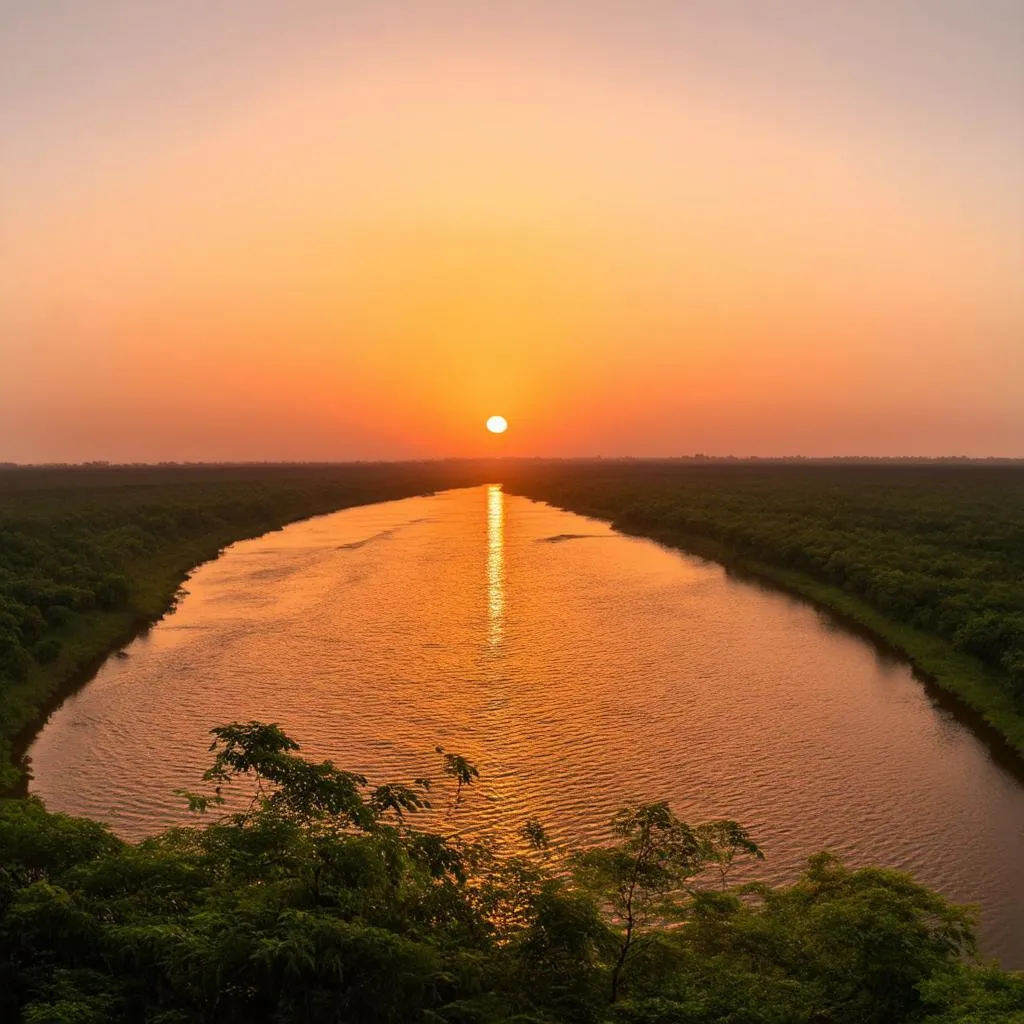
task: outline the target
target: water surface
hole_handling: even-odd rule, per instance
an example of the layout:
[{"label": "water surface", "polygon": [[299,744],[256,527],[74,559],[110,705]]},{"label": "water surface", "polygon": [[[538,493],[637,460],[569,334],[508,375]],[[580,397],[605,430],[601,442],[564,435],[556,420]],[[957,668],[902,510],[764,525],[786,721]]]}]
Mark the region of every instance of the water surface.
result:
[{"label": "water surface", "polygon": [[684,818],[734,817],[747,825],[766,849],[765,879],[793,878],[809,853],[829,847],[853,864],[876,863],[907,870],[957,900],[981,904],[983,947],[1011,967],[1024,967],[1024,787],[963,724],[934,704],[907,668],[794,599],[727,576],[722,568],[613,531],[606,525],[513,496],[493,486],[342,511],[235,545],[193,574],[181,605],[58,710],[31,749],[34,791],[52,808],[108,820],[123,836],[139,837],[186,818],[174,788],[194,788],[208,760],[209,727],[239,718],[278,721],[312,754],[385,781],[437,772],[437,743],[475,760],[484,777],[457,818],[467,828],[510,843],[525,818],[538,815],[563,842],[598,840],[612,811],[630,801],[668,799]]}]

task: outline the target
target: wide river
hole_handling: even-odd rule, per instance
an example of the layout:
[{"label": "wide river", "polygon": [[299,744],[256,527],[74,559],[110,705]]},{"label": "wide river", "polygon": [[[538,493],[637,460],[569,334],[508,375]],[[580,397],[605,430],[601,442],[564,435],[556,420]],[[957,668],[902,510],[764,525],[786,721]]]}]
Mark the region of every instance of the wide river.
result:
[{"label": "wide river", "polygon": [[193,573],[178,609],[104,665],[96,677],[54,714],[30,751],[35,791],[52,808],[104,819],[124,836],[139,837],[186,818],[176,787],[195,788],[208,759],[209,729],[218,723],[256,718],[281,723],[306,751],[385,782],[437,772],[437,743],[477,762],[482,780],[457,813],[466,828],[509,844],[526,818],[537,815],[562,843],[600,839],[609,815],[627,802],[666,799],[688,820],[730,816],[746,824],[768,853],[759,874],[771,882],[795,877],[807,855],[827,847],[854,865],[874,863],[904,870],[959,901],[980,905],[983,950],[1013,968],[1024,966],[1024,785],[971,731],[929,697],[908,668],[797,600],[727,576],[723,569],[490,486],[346,510],[237,544]]}]

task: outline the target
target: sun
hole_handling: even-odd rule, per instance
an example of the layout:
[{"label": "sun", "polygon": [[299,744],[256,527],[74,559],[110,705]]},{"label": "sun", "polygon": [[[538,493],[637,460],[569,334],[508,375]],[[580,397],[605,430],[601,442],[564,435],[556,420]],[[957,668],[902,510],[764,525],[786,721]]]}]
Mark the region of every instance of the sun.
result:
[{"label": "sun", "polygon": [[503,416],[497,415],[493,415],[487,419],[486,424],[487,430],[495,434],[503,434],[508,428],[508,422]]}]

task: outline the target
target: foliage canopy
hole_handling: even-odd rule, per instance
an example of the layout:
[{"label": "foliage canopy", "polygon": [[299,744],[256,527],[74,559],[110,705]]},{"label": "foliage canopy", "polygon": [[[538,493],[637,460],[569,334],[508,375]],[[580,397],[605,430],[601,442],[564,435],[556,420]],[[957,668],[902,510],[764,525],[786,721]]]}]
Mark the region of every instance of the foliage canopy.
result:
[{"label": "foliage canopy", "polygon": [[[654,1024],[733,1022],[880,1024],[899,1021],[1008,1020],[1024,1012],[1024,979],[974,963],[970,914],[900,874],[877,869],[848,870],[826,853],[812,858],[804,875],[790,887],[728,886],[727,871],[736,857],[762,854],[750,836],[734,821],[688,825],[663,802],[625,809],[612,822],[608,846],[557,854],[538,822],[528,822],[529,851],[509,857],[442,831],[417,827],[428,805],[429,780],[375,786],[361,775],[302,758],[297,744],[276,726],[251,721],[216,728],[207,780],[222,789],[241,779],[253,795],[248,807],[198,826],[177,828],[138,844],[124,843],[96,822],[48,813],[36,798],[0,803],[0,1017],[31,1022],[358,1022]],[[462,758],[442,753],[449,786],[472,787],[477,770]]]}]

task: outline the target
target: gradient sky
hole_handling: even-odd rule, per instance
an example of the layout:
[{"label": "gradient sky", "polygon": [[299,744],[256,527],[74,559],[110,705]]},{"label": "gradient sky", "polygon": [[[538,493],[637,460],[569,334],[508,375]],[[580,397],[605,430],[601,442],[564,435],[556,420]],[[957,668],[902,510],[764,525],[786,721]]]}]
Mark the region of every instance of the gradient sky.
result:
[{"label": "gradient sky", "polygon": [[[267,0],[0,0],[0,461],[334,459],[485,454],[948,454],[1024,456],[1024,4],[1017,0],[500,0],[466,2]],[[482,427],[491,412],[509,417],[509,434],[492,439]]]}]

